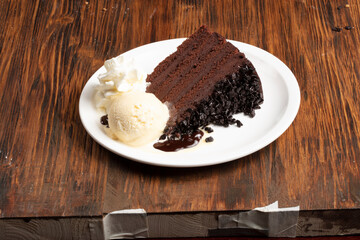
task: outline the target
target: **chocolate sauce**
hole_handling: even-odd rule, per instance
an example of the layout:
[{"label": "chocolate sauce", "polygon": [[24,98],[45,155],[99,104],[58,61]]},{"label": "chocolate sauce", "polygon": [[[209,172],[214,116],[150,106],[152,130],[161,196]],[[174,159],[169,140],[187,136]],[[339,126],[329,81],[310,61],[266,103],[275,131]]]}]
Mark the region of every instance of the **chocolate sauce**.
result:
[{"label": "chocolate sauce", "polygon": [[100,118],[100,122],[103,126],[104,125],[108,128],[109,128],[108,117],[108,115],[104,115]]},{"label": "chocolate sauce", "polygon": [[198,130],[193,133],[189,135],[184,135],[179,139],[175,140],[171,140],[169,139],[163,142],[159,142],[154,144],[153,147],[162,151],[171,152],[178,151],[187,148],[193,147],[197,145],[204,134],[201,130]]}]

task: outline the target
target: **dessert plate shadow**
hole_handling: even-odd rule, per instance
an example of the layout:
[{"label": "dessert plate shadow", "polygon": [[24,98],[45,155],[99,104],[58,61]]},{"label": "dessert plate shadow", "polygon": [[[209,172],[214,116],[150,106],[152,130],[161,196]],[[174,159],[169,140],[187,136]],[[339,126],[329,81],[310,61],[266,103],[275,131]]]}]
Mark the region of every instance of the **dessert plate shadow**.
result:
[{"label": "dessert plate shadow", "polygon": [[[196,167],[214,165],[238,159],[260,150],[278,138],[288,128],[295,118],[300,105],[300,91],[298,83],[295,77],[288,67],[276,57],[261,49],[251,45],[235,41],[228,40],[235,46],[254,64],[263,85],[264,102],[253,119],[241,114],[233,116],[243,123],[242,127],[231,126],[227,128],[221,127],[213,127],[214,132],[203,137],[202,141],[198,146],[176,152],[163,152],[154,148],[153,143],[137,148],[128,146],[107,136],[100,122],[100,117],[105,114],[96,109],[94,99],[99,74],[105,72],[104,66],[94,73],[84,87],[80,97],[79,110],[81,121],[86,130],[95,141],[107,149],[123,157],[142,163],[160,166],[173,167]],[[183,38],[162,41],[149,44],[139,47],[122,54],[127,57],[134,58],[135,64],[149,75],[157,65],[177,48],[185,39]],[[212,136],[215,140],[211,143],[205,143],[204,140],[207,136]]]}]

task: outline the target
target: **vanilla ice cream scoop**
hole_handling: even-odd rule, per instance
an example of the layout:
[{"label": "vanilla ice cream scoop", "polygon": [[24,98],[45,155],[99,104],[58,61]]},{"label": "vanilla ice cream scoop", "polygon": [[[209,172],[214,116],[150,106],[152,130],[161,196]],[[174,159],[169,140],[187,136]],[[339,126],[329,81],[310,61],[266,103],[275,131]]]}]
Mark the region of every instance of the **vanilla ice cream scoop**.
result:
[{"label": "vanilla ice cream scoop", "polygon": [[169,111],[166,105],[164,104],[152,94],[138,91],[127,92],[122,93],[113,97],[108,112],[108,118],[109,128],[107,128],[108,134],[131,146],[138,146],[143,145],[157,139],[162,133],[169,118]]}]

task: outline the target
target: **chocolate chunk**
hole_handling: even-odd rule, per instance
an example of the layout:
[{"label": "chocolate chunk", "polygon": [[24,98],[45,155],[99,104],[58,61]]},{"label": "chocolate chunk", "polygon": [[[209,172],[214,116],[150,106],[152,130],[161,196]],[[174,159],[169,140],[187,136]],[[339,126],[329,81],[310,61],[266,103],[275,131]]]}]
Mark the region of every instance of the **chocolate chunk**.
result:
[{"label": "chocolate chunk", "polygon": [[166,138],[166,134],[162,134],[159,139],[160,140],[165,140]]},{"label": "chocolate chunk", "polygon": [[205,127],[204,130],[209,133],[213,132],[213,129],[210,127]]},{"label": "chocolate chunk", "polygon": [[236,120],[236,123],[237,127],[241,127],[243,124],[239,121],[241,120]]},{"label": "chocolate chunk", "polygon": [[214,141],[213,137],[209,136],[211,137],[207,137],[205,140],[205,142],[213,142]]},{"label": "chocolate chunk", "polygon": [[104,125],[108,128],[109,128],[108,117],[108,115],[104,115],[100,118],[100,122],[103,126]]}]

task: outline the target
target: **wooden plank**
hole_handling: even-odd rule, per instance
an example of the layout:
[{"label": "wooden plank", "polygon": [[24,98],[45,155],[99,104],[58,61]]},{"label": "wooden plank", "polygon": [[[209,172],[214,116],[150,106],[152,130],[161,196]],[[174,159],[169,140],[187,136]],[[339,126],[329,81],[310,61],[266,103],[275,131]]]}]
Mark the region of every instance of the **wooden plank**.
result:
[{"label": "wooden plank", "polygon": [[[34,218],[0,219],[0,239],[88,239],[95,240],[104,238],[103,231],[103,219],[100,217],[63,217],[59,218],[54,217],[50,218]],[[231,236],[235,229],[218,229],[218,215],[223,214],[234,214],[236,212],[213,212],[191,213],[173,213],[147,214],[148,230],[148,238],[163,238],[190,237],[194,238],[199,237],[207,237],[210,239],[217,236]],[[326,236],[326,238],[317,238],[320,239],[333,239],[328,236],[340,235],[342,236],[349,235],[356,235],[360,234],[360,222],[358,221],[360,214],[360,210],[346,210],[342,211],[334,210],[328,211],[304,211],[300,212],[297,226],[296,236],[303,237]],[[236,236],[248,237],[251,232],[242,230],[242,235],[237,234]],[[340,239],[353,239],[350,237],[343,237]],[[253,233],[259,234],[258,231]],[[283,239],[281,238],[272,238],[275,239]]]},{"label": "wooden plank", "polygon": [[91,24],[86,22],[87,13],[83,1],[73,5],[64,4],[60,1],[47,2],[41,1],[2,1],[0,9],[1,52],[0,65],[1,76],[0,87],[1,111],[0,132],[0,217],[61,216],[86,215],[101,215],[104,186],[107,172],[107,157],[109,153],[94,142],[81,125],[78,110],[79,96],[86,81],[102,62],[104,45],[100,48],[96,47],[97,43],[94,39],[94,31],[99,32],[100,26],[93,28]]},{"label": "wooden plank", "polygon": [[0,219],[0,233],[1,231],[0,239],[28,239],[26,240],[35,239],[63,239],[86,240],[99,240],[104,239],[102,228],[102,221],[101,216],[97,218],[37,218],[33,219],[29,218],[21,219]]}]

